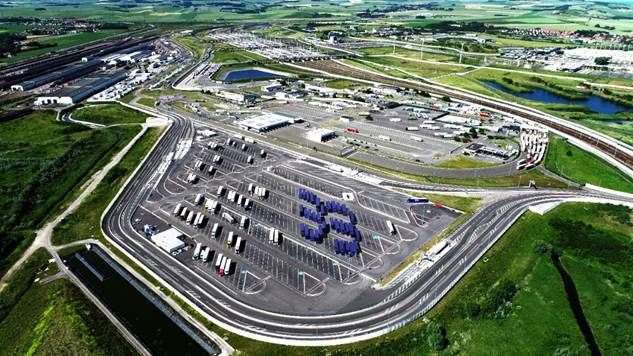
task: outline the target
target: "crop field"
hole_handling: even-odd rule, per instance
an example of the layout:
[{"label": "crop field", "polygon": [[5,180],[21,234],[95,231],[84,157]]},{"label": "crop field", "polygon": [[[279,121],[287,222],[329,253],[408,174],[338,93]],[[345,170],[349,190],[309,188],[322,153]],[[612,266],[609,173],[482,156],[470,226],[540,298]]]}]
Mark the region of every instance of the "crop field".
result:
[{"label": "crop field", "polygon": [[0,243],[0,270],[4,270],[16,256],[28,243],[32,237],[33,231],[38,226],[65,201],[70,194],[98,167],[106,162],[113,154],[124,146],[138,131],[138,127],[116,127],[94,131],[84,126],[56,122],[53,112],[37,112],[22,118],[6,122],[0,123],[0,155],[4,173],[0,179],[0,187],[3,193],[0,202],[2,223],[0,229],[4,235]]}]

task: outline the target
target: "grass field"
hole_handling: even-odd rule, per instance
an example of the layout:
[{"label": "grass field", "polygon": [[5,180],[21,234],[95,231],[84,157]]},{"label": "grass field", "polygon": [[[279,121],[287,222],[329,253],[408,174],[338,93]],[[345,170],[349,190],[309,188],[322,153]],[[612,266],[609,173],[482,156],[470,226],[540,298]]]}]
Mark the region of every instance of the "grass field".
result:
[{"label": "grass field", "polygon": [[154,99],[147,97],[142,97],[137,100],[137,103],[142,105],[150,107],[154,107],[154,106],[156,102]]},{"label": "grass field", "polygon": [[568,188],[566,184],[558,180],[548,177],[534,169],[523,173],[509,176],[494,177],[473,179],[447,178],[413,175],[389,169],[381,166],[377,166],[366,162],[348,158],[348,161],[355,163],[361,167],[370,171],[396,177],[414,182],[424,183],[447,184],[481,187],[522,187],[529,186],[529,183],[532,179],[538,187],[547,188]]},{"label": "grass field", "polygon": [[75,110],[72,114],[73,119],[105,125],[127,124],[136,123],[146,123],[147,115],[138,111],[126,107],[117,103],[111,104],[103,104],[87,105]]},{"label": "grass field", "polygon": [[213,62],[226,64],[247,62],[260,61],[265,61],[266,58],[250,52],[232,47],[224,46],[213,50]]},{"label": "grass field", "polygon": [[581,149],[569,143],[564,139],[558,136],[553,136],[550,142],[545,160],[545,167],[549,170],[564,177],[581,184],[588,183],[611,189],[633,193],[633,180],[613,166],[592,154]]},{"label": "grass field", "polygon": [[36,278],[41,279],[57,271],[56,265],[47,263],[51,256],[41,248],[16,273],[10,280],[9,285],[0,294],[0,354],[5,355],[46,355],[83,355],[92,354],[135,355],[134,349],[123,339],[115,328],[99,310],[85,298],[78,288],[65,279],[56,280],[47,284],[36,282]]},{"label": "grass field", "polygon": [[457,73],[461,73],[473,69],[472,67],[466,67],[447,64],[441,64],[418,61],[408,60],[388,56],[380,57],[367,57],[363,59],[379,65],[402,69],[407,72],[423,77],[431,79],[440,76]]},{"label": "grass field", "polygon": [[193,54],[196,59],[201,59],[207,46],[202,38],[197,37],[193,36],[181,36],[179,37],[174,37],[174,41],[183,46],[189,49]]},{"label": "grass field", "polygon": [[358,82],[353,81],[344,79],[336,79],[332,80],[327,80],[324,84],[328,87],[335,89],[352,89],[356,88],[361,87],[366,84]]},{"label": "grass field", "polygon": [[53,236],[53,243],[59,245],[83,239],[92,238],[97,239],[101,237],[100,223],[100,219],[103,212],[123,184],[135,169],[149,151],[160,135],[162,131],[160,129],[152,128],[143,135],[117,165],[106,175],[101,183],[97,187],[84,201],[79,208],[67,217],[55,228]]},{"label": "grass field", "polygon": [[489,162],[476,159],[462,155],[459,155],[443,161],[435,165],[435,166],[443,168],[469,169],[491,167],[499,165],[499,163]]},{"label": "grass field", "polygon": [[61,206],[86,179],[129,141],[139,131],[138,127],[124,126],[95,130],[80,125],[56,122],[54,113],[47,111],[34,113],[18,119],[0,123],[0,161],[4,170],[0,177],[0,236],[0,275],[15,260],[31,241],[35,229]]},{"label": "grass field", "polygon": [[431,202],[440,204],[444,206],[460,210],[466,213],[474,213],[476,209],[480,206],[481,202],[481,198],[469,197],[464,197],[451,195],[437,194],[416,191],[414,190],[402,189],[402,191],[413,196],[418,197],[423,197],[428,198]]},{"label": "grass field", "polygon": [[8,63],[8,64],[32,58],[51,52],[58,51],[70,47],[116,35],[125,32],[122,30],[104,30],[96,32],[81,32],[73,34],[46,37],[36,40],[40,43],[53,46],[29,50],[18,53],[10,58],[1,58],[0,63]]}]

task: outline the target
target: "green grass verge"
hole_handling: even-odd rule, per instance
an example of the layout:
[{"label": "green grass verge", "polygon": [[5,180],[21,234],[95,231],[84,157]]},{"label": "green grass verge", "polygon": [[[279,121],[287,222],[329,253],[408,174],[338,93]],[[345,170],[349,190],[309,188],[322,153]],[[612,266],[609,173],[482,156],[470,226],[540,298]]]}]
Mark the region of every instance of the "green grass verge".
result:
[{"label": "green grass verge", "polygon": [[474,68],[468,67],[448,64],[441,64],[418,61],[404,59],[384,56],[385,57],[365,57],[364,60],[374,63],[379,66],[387,66],[397,68],[422,77],[431,79],[435,77],[449,74],[465,72]]},{"label": "green grass verge", "polygon": [[0,123],[0,160],[3,166],[3,172],[0,176],[0,234],[0,275],[12,264],[29,244],[34,235],[33,231],[68,201],[73,195],[75,190],[98,169],[103,165],[139,131],[138,127],[125,126],[94,130],[80,125],[56,122],[54,113],[46,111],[34,113],[18,119]]},{"label": "green grass verge", "polygon": [[352,89],[357,88],[363,86],[367,85],[366,84],[353,81],[344,79],[336,79],[332,80],[328,80],[323,83],[328,87],[335,89]]},{"label": "green grass verge", "polygon": [[443,168],[467,169],[478,168],[482,168],[491,167],[499,165],[499,163],[496,163],[484,161],[461,155],[460,155],[441,162],[435,165],[435,166]]},{"label": "green grass verge", "polygon": [[213,57],[212,61],[216,63],[221,63],[226,64],[246,62],[259,61],[266,61],[266,58],[251,52],[233,47],[228,47],[222,46],[222,47],[215,49],[213,53]]},{"label": "green grass verge", "polygon": [[195,59],[200,59],[204,54],[204,52],[207,47],[203,39],[193,36],[182,36],[180,37],[173,37],[174,41],[183,46],[187,48],[192,52]]},{"label": "green grass verge", "polygon": [[162,132],[161,129],[152,128],[145,133],[115,167],[106,175],[101,183],[97,187],[82,203],[78,209],[64,219],[55,227],[52,240],[55,245],[61,245],[75,241],[84,239],[93,238],[97,239],[101,237],[100,220],[102,213],[126,180],[136,168],[141,160],[145,157]]},{"label": "green grass verge", "polygon": [[626,192],[633,193],[633,180],[622,172],[605,161],[596,156],[569,143],[564,138],[557,136],[553,136],[550,141],[544,164],[547,169],[561,176],[581,184],[589,183],[607,188]]},{"label": "green grass verge", "polygon": [[434,203],[440,204],[444,206],[460,210],[467,213],[474,213],[481,204],[481,198],[476,198],[455,196],[439,194],[432,194],[424,193],[408,190],[406,190],[407,193],[416,196],[425,197]]},{"label": "green grass verge", "polygon": [[85,121],[103,125],[127,124],[132,123],[145,123],[148,115],[116,103],[111,104],[103,104],[87,105],[77,109],[72,114],[72,118],[76,120]]},{"label": "green grass verge", "polygon": [[68,355],[106,354],[133,355],[134,351],[107,319],[92,303],[85,298],[78,288],[65,279],[56,280],[46,284],[36,283],[36,278],[42,279],[51,274],[47,269],[57,271],[55,264],[49,266],[48,259],[52,257],[43,249],[38,249],[10,279],[9,284],[0,294],[0,341],[0,354],[5,355],[31,354]]},{"label": "green grass verge", "polygon": [[137,100],[137,103],[145,106],[153,108],[156,102],[154,99],[146,97],[142,97]]},{"label": "green grass verge", "polygon": [[523,172],[519,174],[508,176],[480,178],[475,179],[453,178],[443,178],[439,177],[423,176],[405,173],[348,157],[347,160],[354,163],[360,167],[376,173],[390,176],[414,182],[423,183],[448,184],[465,186],[488,187],[522,187],[529,186],[529,182],[532,180],[536,183],[537,187],[558,188],[568,188],[567,184],[556,179],[546,176],[535,169]]}]

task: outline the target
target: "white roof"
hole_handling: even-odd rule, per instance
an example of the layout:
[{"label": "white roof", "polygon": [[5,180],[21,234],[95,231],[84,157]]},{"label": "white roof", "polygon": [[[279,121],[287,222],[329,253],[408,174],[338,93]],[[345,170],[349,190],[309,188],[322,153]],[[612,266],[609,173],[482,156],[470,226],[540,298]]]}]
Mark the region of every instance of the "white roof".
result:
[{"label": "white roof", "polygon": [[256,116],[237,122],[238,126],[239,125],[258,130],[262,130],[268,128],[291,122],[292,118],[285,116],[273,113],[267,113],[260,115]]},{"label": "white roof", "polygon": [[168,252],[172,252],[179,249],[184,247],[185,243],[180,239],[184,234],[174,228],[169,229],[164,231],[156,234],[151,237],[151,241],[161,248]]},{"label": "white roof", "polygon": [[334,132],[333,130],[325,128],[314,128],[308,132],[308,135],[323,136],[325,136],[333,134]]}]

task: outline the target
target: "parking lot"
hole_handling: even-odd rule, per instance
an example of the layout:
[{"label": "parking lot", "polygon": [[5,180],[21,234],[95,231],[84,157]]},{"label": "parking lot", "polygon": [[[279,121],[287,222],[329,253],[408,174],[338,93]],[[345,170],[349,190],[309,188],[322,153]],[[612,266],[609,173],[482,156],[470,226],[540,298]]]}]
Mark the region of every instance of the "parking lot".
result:
[{"label": "parking lot", "polygon": [[[155,225],[158,232],[173,226],[184,234],[187,247],[173,255],[181,264],[219,283],[235,296],[259,302],[283,301],[286,305],[270,307],[304,311],[308,304],[311,311],[326,310],[354,303],[370,303],[372,298],[358,298],[363,292],[454,219],[456,214],[429,203],[414,213],[406,203],[406,195],[362,182],[269,148],[227,134],[219,133],[215,136],[196,139],[182,159],[174,160],[152,194],[137,210],[138,222],[135,226],[140,229],[143,224]],[[319,223],[300,215],[300,209],[325,209],[299,197],[299,189],[307,189],[322,202],[344,204],[351,213],[326,212]],[[301,236],[302,225],[313,230],[324,224],[332,227],[335,220],[351,223],[354,214],[354,229],[359,231],[357,238],[331,228],[323,240],[315,242]],[[198,225],[173,214],[178,203],[181,209],[204,215],[203,223]],[[223,277],[217,274],[214,263],[220,253],[232,260],[229,273]],[[196,242],[208,247],[213,251],[207,263],[192,257]],[[348,244],[357,243],[360,249],[355,252],[339,253],[341,241]],[[271,231],[278,231],[279,241],[271,242]],[[239,236],[242,241],[240,250],[235,249],[235,240]],[[395,231],[390,231],[386,220],[392,221]],[[218,202],[215,210],[208,208],[214,202]],[[211,232],[217,223],[218,230],[215,235]],[[261,196],[259,189],[266,189]],[[228,243],[230,233],[233,241]]]}]

